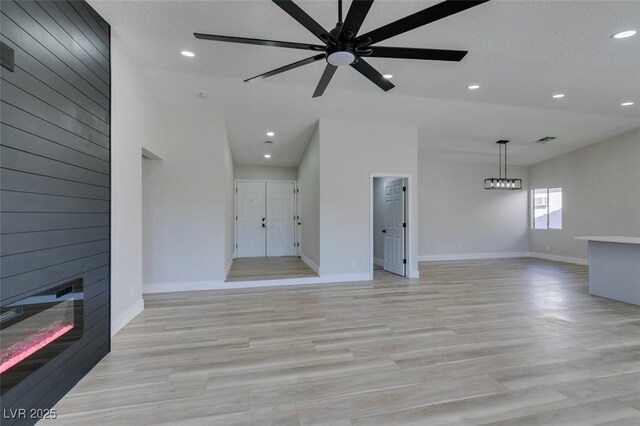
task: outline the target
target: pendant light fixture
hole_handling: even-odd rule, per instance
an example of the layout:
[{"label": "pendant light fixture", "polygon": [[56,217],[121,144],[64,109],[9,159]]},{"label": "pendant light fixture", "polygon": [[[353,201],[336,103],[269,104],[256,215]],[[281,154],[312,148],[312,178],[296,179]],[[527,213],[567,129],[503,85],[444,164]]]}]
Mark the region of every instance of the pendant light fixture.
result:
[{"label": "pendant light fixture", "polygon": [[[522,190],[522,179],[516,178],[515,179],[507,177],[507,148],[508,140],[500,140],[496,143],[499,144],[499,178],[488,178],[484,180],[484,189],[489,190]],[[503,176],[502,157],[503,159],[502,150],[504,146],[504,178]]]}]

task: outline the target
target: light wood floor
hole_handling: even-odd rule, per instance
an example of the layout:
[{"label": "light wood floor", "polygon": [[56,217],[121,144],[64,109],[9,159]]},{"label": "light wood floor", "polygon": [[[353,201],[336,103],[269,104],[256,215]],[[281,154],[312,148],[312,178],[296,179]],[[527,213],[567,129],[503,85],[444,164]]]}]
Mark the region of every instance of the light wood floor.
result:
[{"label": "light wood floor", "polygon": [[297,257],[270,257],[248,258],[239,258],[234,260],[229,272],[226,282],[249,281],[276,279],[313,277],[319,276],[315,272],[304,263],[301,259]]},{"label": "light wood floor", "polygon": [[60,417],[52,425],[139,425],[156,424],[203,425],[432,425],[445,424],[552,425],[640,425],[640,307],[587,295],[587,267],[530,259],[422,263],[419,268],[423,279],[411,280],[377,272],[374,282],[152,295],[145,298],[146,310],[113,339],[113,351],[56,406]]}]

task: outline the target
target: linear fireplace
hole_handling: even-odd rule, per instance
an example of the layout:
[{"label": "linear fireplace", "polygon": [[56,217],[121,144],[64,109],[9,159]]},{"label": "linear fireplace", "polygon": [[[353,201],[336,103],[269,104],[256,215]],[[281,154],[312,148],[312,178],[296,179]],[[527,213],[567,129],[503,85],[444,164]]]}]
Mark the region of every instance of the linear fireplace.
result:
[{"label": "linear fireplace", "polygon": [[3,394],[82,337],[84,329],[83,288],[83,279],[77,279],[24,298],[0,308],[0,387]]}]

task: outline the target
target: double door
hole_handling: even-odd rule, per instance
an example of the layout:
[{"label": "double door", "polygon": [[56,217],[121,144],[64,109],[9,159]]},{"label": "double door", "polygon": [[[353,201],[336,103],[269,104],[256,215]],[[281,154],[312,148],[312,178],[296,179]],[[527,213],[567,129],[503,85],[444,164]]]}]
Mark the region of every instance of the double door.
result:
[{"label": "double door", "polygon": [[294,256],[297,252],[295,237],[296,217],[295,182],[267,182],[254,181],[250,182],[236,182],[236,212],[237,228],[236,237],[237,257]]}]

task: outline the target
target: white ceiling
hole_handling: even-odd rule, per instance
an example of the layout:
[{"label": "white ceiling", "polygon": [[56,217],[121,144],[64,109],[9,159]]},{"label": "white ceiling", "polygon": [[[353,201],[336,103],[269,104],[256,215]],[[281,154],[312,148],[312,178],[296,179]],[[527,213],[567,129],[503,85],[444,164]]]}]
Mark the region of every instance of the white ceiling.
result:
[{"label": "white ceiling", "polygon": [[[322,117],[357,121],[415,125],[419,128],[420,157],[469,161],[496,161],[496,139],[510,139],[510,163],[530,165],[640,126],[640,36],[619,40],[610,39],[611,34],[626,29],[640,29],[640,1],[505,1],[495,0],[380,43],[392,46],[446,48],[470,51],[461,63],[383,59],[367,59],[383,73],[393,73],[395,88],[386,94],[349,67],[339,69],[323,97],[312,100],[311,96],[325,65],[316,63],[258,82],[242,83],[244,79],[309,56],[314,52],[196,40],[193,32],[316,43],[317,39],[270,1],[141,1],[89,0],[92,5],[112,26],[112,37],[124,40],[129,51],[143,66],[162,103],[185,108],[223,108],[236,164],[297,166],[317,119]],[[376,0],[362,28],[363,33],[438,2]],[[302,8],[328,29],[336,24],[337,1],[298,1]],[[266,147],[264,143],[266,130],[275,130],[274,146]],[[543,136],[555,136],[559,139],[544,145],[533,143]],[[195,51],[197,57],[189,59],[178,54],[183,49]],[[567,93],[562,100],[551,99],[552,93]],[[468,91],[468,84],[480,83],[480,90]],[[634,107],[621,108],[620,102],[635,101]],[[210,96],[204,100],[196,95],[204,91]],[[274,155],[269,161],[262,157],[267,151]],[[351,3],[345,0],[345,13]]]}]

